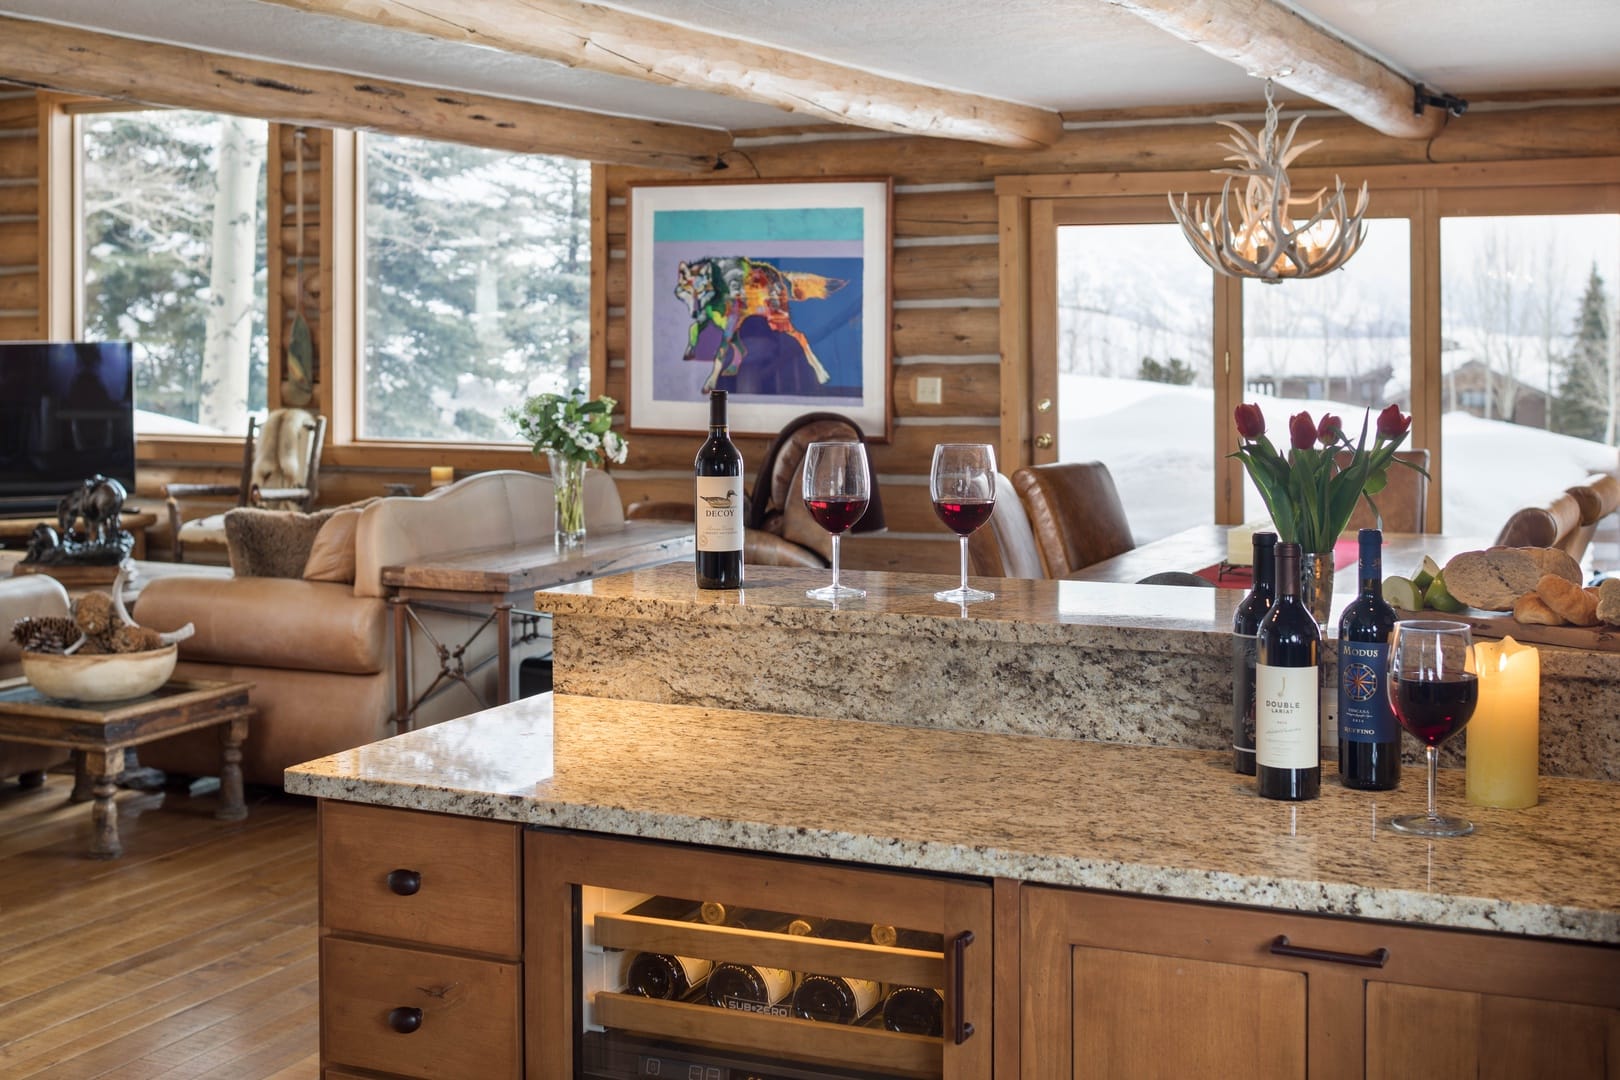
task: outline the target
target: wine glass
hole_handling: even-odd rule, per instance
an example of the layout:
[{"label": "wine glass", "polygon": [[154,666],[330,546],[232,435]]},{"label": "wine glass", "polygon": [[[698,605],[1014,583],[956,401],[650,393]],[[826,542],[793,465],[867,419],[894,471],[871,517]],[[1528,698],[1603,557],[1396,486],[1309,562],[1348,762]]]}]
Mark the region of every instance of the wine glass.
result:
[{"label": "wine glass", "polygon": [[1427,813],[1395,816],[1390,824],[1398,832],[1431,837],[1458,836],[1473,832],[1474,825],[1466,819],[1439,815],[1436,805],[1436,779],[1438,747],[1467,724],[1476,708],[1478,681],[1468,624],[1452,621],[1398,621],[1389,644],[1387,680],[1392,708],[1404,729],[1424,744],[1427,760]]},{"label": "wine glass", "polygon": [[993,447],[987,444],[938,444],[935,448],[930,477],[931,497],[936,514],[946,526],[959,535],[961,576],[959,588],[934,593],[935,600],[963,604],[995,598],[995,593],[968,587],[968,544],[970,534],[990,519],[995,504],[997,467]]},{"label": "wine glass", "polygon": [[817,442],[809,444],[803,470],[802,493],[805,504],[813,519],[831,534],[832,552],[832,585],[806,591],[808,598],[835,602],[840,599],[865,597],[867,591],[840,584],[840,537],[865,514],[870,496],[870,480],[865,445],[858,442]]}]

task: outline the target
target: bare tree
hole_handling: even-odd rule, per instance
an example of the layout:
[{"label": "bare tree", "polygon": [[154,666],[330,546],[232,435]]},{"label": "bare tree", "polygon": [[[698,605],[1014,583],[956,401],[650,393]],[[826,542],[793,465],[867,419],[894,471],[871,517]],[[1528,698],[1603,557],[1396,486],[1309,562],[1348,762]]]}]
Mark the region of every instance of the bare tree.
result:
[{"label": "bare tree", "polygon": [[259,228],[257,186],[261,154],[242,119],[227,114],[219,117],[220,128],[216,166],[217,187],[214,199],[208,306],[202,377],[204,393],[199,402],[199,423],[229,431],[247,411],[252,324],[255,307],[254,272],[256,235]]}]

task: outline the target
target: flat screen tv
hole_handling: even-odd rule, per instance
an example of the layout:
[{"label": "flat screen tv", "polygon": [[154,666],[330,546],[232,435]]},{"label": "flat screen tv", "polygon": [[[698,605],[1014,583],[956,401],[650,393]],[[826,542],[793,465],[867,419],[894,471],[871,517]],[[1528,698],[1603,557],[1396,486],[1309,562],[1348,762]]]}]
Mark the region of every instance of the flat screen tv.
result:
[{"label": "flat screen tv", "polygon": [[132,346],[127,342],[78,343],[0,342],[0,515],[47,514],[78,483],[97,472],[120,481],[130,493],[135,489]]}]

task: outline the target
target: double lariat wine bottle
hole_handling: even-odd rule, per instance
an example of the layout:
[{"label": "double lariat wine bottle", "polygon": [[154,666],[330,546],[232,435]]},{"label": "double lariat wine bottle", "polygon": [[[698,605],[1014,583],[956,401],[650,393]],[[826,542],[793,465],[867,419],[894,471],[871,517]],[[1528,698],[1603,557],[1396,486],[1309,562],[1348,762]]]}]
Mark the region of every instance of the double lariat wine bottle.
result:
[{"label": "double lariat wine bottle", "polygon": [[1292,801],[1313,799],[1319,796],[1321,770],[1320,629],[1301,597],[1301,549],[1297,543],[1279,543],[1276,547],[1277,597],[1257,630],[1256,699],[1256,770],[1258,791],[1261,797]]}]

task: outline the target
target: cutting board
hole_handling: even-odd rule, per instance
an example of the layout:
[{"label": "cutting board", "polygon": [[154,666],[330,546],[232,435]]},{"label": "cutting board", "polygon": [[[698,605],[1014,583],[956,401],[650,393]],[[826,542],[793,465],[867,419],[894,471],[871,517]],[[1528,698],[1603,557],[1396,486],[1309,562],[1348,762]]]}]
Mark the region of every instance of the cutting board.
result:
[{"label": "cutting board", "polygon": [[1508,615],[1499,615],[1470,609],[1460,614],[1423,613],[1425,617],[1456,620],[1468,623],[1477,638],[1499,638],[1510,636],[1521,643],[1554,645],[1598,651],[1620,652],[1620,627],[1602,626],[1588,628],[1569,626],[1546,626],[1520,623]]}]

